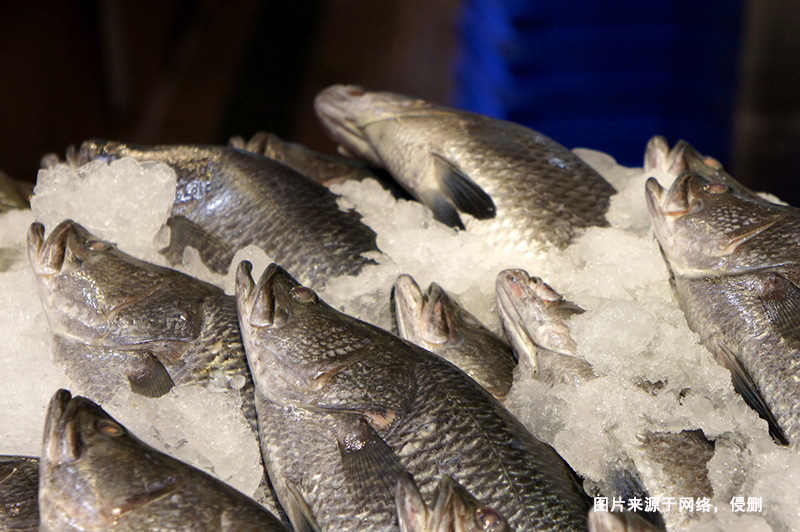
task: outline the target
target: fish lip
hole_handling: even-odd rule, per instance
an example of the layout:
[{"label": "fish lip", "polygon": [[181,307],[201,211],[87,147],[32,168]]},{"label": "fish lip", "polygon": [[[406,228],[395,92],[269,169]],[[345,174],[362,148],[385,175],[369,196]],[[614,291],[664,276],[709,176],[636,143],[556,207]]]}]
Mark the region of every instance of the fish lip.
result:
[{"label": "fish lip", "polygon": [[273,325],[276,311],[275,282],[281,273],[288,275],[278,264],[272,263],[265,269],[259,281],[255,283],[252,277],[252,264],[247,261],[242,261],[237,269],[236,282],[236,295],[238,308],[243,321],[255,328],[267,328]]},{"label": "fish lip", "polygon": [[42,455],[48,462],[56,464],[77,460],[80,456],[82,447],[77,418],[83,407],[89,400],[79,396],[73,398],[68,390],[59,389],[51,399],[46,416]]},{"label": "fish lip", "polygon": [[33,270],[39,276],[52,276],[61,273],[69,254],[68,245],[71,238],[77,238],[76,224],[71,220],[65,220],[58,225],[45,240],[44,235],[44,225],[37,223],[32,224],[28,232],[28,250],[30,262]]},{"label": "fish lip", "polygon": [[[508,269],[500,272],[496,280],[496,294],[497,310],[500,317],[502,326],[512,346],[519,342],[524,343],[530,353],[536,353],[536,344],[524,325],[524,321],[513,301],[515,292],[514,285],[521,280],[527,285],[531,279],[528,273],[520,269]],[[515,355],[519,359],[519,353],[514,349]],[[536,368],[534,358],[533,363]]]},{"label": "fish lip", "polygon": [[83,142],[79,149],[76,162],[80,165],[95,160],[100,160],[107,163],[120,158],[121,156],[120,150],[124,147],[123,143],[116,141],[108,141],[94,139]]},{"label": "fish lip", "polygon": [[313,106],[316,114],[326,127],[332,130],[336,128],[343,128],[350,134],[358,137],[362,137],[363,133],[354,120],[349,116],[348,105],[352,98],[364,96],[366,93],[362,87],[355,85],[333,85],[321,91],[315,98]]},{"label": "fish lip", "polygon": [[403,338],[408,339],[418,335],[416,329],[421,318],[425,304],[425,298],[419,286],[416,282],[413,277],[407,274],[401,274],[396,280],[392,288],[393,306],[395,312],[398,334]]}]

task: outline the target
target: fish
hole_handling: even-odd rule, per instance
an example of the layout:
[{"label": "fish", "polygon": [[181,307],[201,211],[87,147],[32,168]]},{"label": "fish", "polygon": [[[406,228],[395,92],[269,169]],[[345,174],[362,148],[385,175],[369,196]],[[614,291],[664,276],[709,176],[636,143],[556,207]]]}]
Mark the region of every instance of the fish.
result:
[{"label": "fish", "polygon": [[362,181],[366,179],[374,179],[385,188],[390,191],[395,198],[402,199],[410,199],[410,197],[385,170],[350,159],[329,156],[311,149],[301,144],[285,141],[273,133],[258,132],[248,141],[238,136],[229,139],[228,146],[258,153],[281,163],[322,185],[328,187],[348,181]]},{"label": "fish", "polygon": [[119,386],[129,386],[134,393],[148,397],[160,397],[176,386],[199,383],[214,384],[242,398],[244,415],[255,429],[253,386],[243,349],[234,298],[227,295],[219,288],[177,271],[142,261],[122,251],[112,243],[96,237],[82,226],[67,219],[54,228],[45,240],[44,226],[35,222],[28,230],[28,254],[37,282],[38,291],[54,340],[54,358],[66,366],[68,376],[84,392],[101,401],[108,400]]},{"label": "fish", "polygon": [[4,172],[0,171],[0,214],[13,210],[20,209],[30,209],[30,203],[29,199],[32,192],[32,185],[19,181],[13,179]]},{"label": "fish", "polygon": [[324,187],[272,159],[250,152],[222,146],[138,146],[117,142],[85,141],[79,151],[78,162],[96,160],[111,161],[124,157],[131,157],[139,162],[152,161],[165,163],[177,173],[177,188],[169,220],[170,244],[161,251],[173,266],[181,263],[186,246],[196,247],[203,263],[216,273],[225,274],[236,251],[249,245],[255,245],[263,249],[270,258],[285,264],[312,286],[321,288],[327,279],[340,275],[355,275],[366,265],[375,262],[365,254],[378,251],[375,232],[362,223],[357,212],[341,210],[337,204],[337,196]]},{"label": "fish", "polygon": [[396,496],[397,509],[401,532],[514,532],[500,513],[491,508],[485,507],[466,490],[449,476],[444,476],[435,490],[430,505],[426,505],[412,477],[407,475],[398,482]]},{"label": "fish", "polygon": [[561,384],[581,384],[597,377],[591,365],[577,354],[577,346],[570,332],[568,321],[572,316],[583,313],[583,309],[564,298],[540,278],[531,276],[523,269],[507,269],[499,273],[496,282],[496,294],[497,306],[503,329],[518,359],[525,359],[532,370],[535,378],[550,385]]},{"label": "fish", "polygon": [[[323,302],[313,290],[298,283],[286,270],[273,263],[265,271],[256,285],[251,275],[252,267],[247,261],[240,263],[236,277],[236,297],[245,350],[259,397],[276,409],[294,410],[297,416],[319,414],[338,420],[334,430],[346,436],[338,439],[342,457],[336,473],[344,478],[363,476],[365,471],[390,471],[386,478],[397,478],[403,469],[413,476],[422,493],[429,497],[442,477],[448,475],[488,506],[503,515],[515,530],[585,530],[589,501],[576,474],[552,447],[536,438],[488,392],[451,363],[386,331],[340,312]],[[292,507],[306,507],[311,515],[324,512],[324,495],[312,493],[319,471],[297,471],[291,490],[274,477],[269,464],[273,458],[265,458],[279,499],[296,528]],[[265,456],[275,451],[262,445]]]},{"label": "fish", "polygon": [[38,532],[39,526],[38,490],[39,480],[39,458],[24,456],[0,456],[0,531],[29,532]]},{"label": "fish", "polygon": [[315,98],[314,109],[323,126],[345,154],[360,158],[389,171],[411,195],[429,207],[437,220],[450,226],[479,234],[498,249],[523,251],[538,250],[552,246],[563,250],[583,228],[609,226],[605,216],[615,189],[595,171],[569,150],[546,136],[518,124],[446,107],[407,96],[385,92],[369,92],[355,85],[334,85],[323,90]]},{"label": "fish", "polygon": [[156,530],[165,531],[288,531],[278,519],[257,503],[221,481],[144,443],[93,401],[62,389],[56,392],[50,402],[46,416],[40,468],[39,501],[42,532],[123,530],[128,531]]},{"label": "fish", "polygon": [[601,511],[595,511],[593,508],[588,515],[589,532],[657,532],[661,529],[654,526],[634,512],[628,511],[617,512]]},{"label": "fish", "polygon": [[466,373],[501,402],[505,400],[513,382],[513,372],[517,362],[508,344],[500,339],[450,296],[437,283],[431,283],[424,295],[412,276],[400,275],[395,282],[392,293],[394,315],[399,336],[444,358]]},{"label": "fish", "polygon": [[800,442],[800,275],[800,211],[792,207],[775,204],[743,189],[709,179],[697,173],[685,172],[666,190],[653,177],[646,182],[646,197],[653,230],[670,273],[670,281],[690,328],[699,334],[701,343],[711,352],[717,362],[730,370],[734,387],[767,422],[776,441],[797,447]]}]

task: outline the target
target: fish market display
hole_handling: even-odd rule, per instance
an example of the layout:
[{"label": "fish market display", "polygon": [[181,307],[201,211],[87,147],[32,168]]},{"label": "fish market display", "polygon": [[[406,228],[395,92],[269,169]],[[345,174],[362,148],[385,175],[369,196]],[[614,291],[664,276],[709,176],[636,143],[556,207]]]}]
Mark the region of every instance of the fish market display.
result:
[{"label": "fish market display", "polygon": [[503,402],[512,384],[512,374],[517,363],[509,345],[501,340],[454,300],[437,283],[432,283],[424,294],[411,275],[401,275],[396,280],[392,291],[393,307],[399,336],[442,357],[466,373],[499,400]]},{"label": "fish market display", "polygon": [[39,460],[33,457],[13,456],[0,456],[0,531],[29,532],[35,532],[39,530],[38,488],[39,482]]},{"label": "fish market display", "polygon": [[191,246],[198,250],[204,263],[216,273],[226,273],[236,251],[250,244],[258,245],[272,258],[291,268],[313,286],[319,287],[331,276],[353,274],[372,261],[363,254],[377,250],[374,232],[361,223],[357,214],[340,210],[333,193],[285,166],[265,157],[246,151],[223,147],[179,146],[140,147],[116,142],[101,143],[86,141],[80,149],[81,160],[99,160],[109,161],[129,156],[138,161],[155,161],[165,163],[174,169],[178,177],[177,188],[170,219],[170,245],[164,251],[172,264],[182,262],[184,248]]},{"label": "fish market display", "polygon": [[[442,476],[449,475],[491,508],[501,513],[516,530],[585,530],[589,503],[575,474],[552,447],[534,438],[522,425],[474,381],[446,361],[373,326],[336,311],[274,264],[267,268],[256,286],[246,262],[237,272],[237,301],[245,348],[258,393],[276,408],[325,413],[336,426],[327,430],[338,433],[344,477],[398,470],[397,463],[413,475],[423,494],[429,494]],[[323,501],[313,491],[313,472],[291,471],[272,479],[282,505],[301,506],[303,500],[313,516]],[[272,457],[265,457],[272,478]],[[265,456],[275,449],[262,445]],[[285,477],[291,482],[280,485]]]},{"label": "fish market display", "polygon": [[39,500],[41,516],[41,530],[49,532],[64,531],[155,530],[166,531],[287,531],[278,519],[252,500],[218,480],[149,446],[137,438],[95,403],[83,397],[73,397],[65,390],[59,390],[51,400],[44,431],[41,462]]},{"label": "fish market display", "polygon": [[500,271],[496,284],[497,306],[504,330],[518,358],[525,358],[537,379],[550,384],[561,383],[579,384],[596,377],[590,364],[576,355],[577,347],[566,322],[571,316],[584,312],[580,307],[564,299],[540,278],[530,276],[523,269]]},{"label": "fish market display", "polygon": [[528,250],[544,244],[565,247],[579,231],[588,227],[609,225],[605,216],[614,188],[593,169],[564,147],[547,137],[520,125],[441,106],[399,94],[366,91],[356,86],[335,85],[324,90],[315,98],[315,111],[332,138],[348,153],[388,170],[409,192],[432,210],[439,221],[478,233],[503,250]]},{"label": "fish market display", "polygon": [[416,485],[411,477],[404,477],[398,483],[396,496],[398,517],[401,532],[513,532],[507,522],[498,512],[484,506],[449,476],[444,476],[435,490],[430,504],[426,505]]},{"label": "fish market display", "polygon": [[696,331],[718,362],[730,370],[735,388],[770,424],[770,429],[778,440],[797,446],[800,442],[800,330],[797,323],[800,316],[800,246],[800,211],[791,207],[774,204],[742,189],[736,189],[721,181],[712,181],[696,173],[683,173],[667,191],[653,178],[647,182],[647,201],[656,234],[671,272],[673,285],[691,328]]}]

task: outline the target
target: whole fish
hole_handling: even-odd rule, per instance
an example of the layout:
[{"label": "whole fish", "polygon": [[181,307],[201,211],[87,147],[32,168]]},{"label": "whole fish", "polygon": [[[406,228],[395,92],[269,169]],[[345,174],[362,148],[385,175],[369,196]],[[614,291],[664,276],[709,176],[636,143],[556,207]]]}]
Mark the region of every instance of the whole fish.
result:
[{"label": "whole fish", "polygon": [[71,379],[98,400],[106,400],[118,386],[129,386],[136,393],[150,397],[159,397],[176,385],[212,382],[242,397],[244,414],[255,430],[255,414],[253,402],[253,386],[242,346],[234,298],[217,287],[176,271],[141,261],[123,252],[111,243],[97,238],[77,223],[67,220],[58,225],[45,240],[43,225],[32,223],[28,233],[29,260],[37,278],[38,291],[54,337],[54,358],[65,365]]},{"label": "whole fish", "polygon": [[525,271],[518,268],[501,271],[496,280],[497,306],[503,329],[518,358],[528,360],[536,378],[551,385],[559,383],[579,384],[593,379],[597,376],[588,362],[576,355],[577,346],[571,335],[567,321],[571,316],[582,313],[583,309],[563,298],[540,278],[531,276]]},{"label": "whole fish", "polygon": [[402,275],[396,279],[392,293],[394,315],[399,336],[444,358],[466,373],[500,401],[504,401],[512,385],[513,371],[517,363],[509,345],[501,340],[454,300],[437,283],[432,283],[424,295],[412,276]]},{"label": "whole fish", "polygon": [[672,275],[672,283],[688,323],[718,362],[730,370],[735,388],[769,423],[773,436],[794,446],[800,443],[800,326],[800,212],[795,208],[774,204],[758,196],[720,181],[712,181],[698,174],[688,172],[681,175],[667,191],[652,178],[647,181],[646,196],[654,231]]},{"label": "whole fish", "polygon": [[[245,348],[257,390],[275,408],[325,414],[338,421],[339,442],[343,479],[367,471],[397,471],[396,463],[413,475],[423,494],[431,494],[440,478],[449,475],[490,508],[500,512],[516,530],[585,530],[589,502],[576,475],[552,447],[536,439],[485,390],[450,363],[383,330],[339,312],[320,300],[316,293],[298,283],[274,263],[267,268],[256,287],[249,263],[241,263],[236,278],[237,301]],[[320,472],[313,468],[292,474],[297,476],[290,489],[270,474],[283,507],[305,504],[312,516],[324,511],[325,498],[310,496]],[[274,450],[262,447],[265,456]]]},{"label": "whole fish", "polygon": [[72,397],[67,390],[59,390],[51,400],[46,418],[40,474],[39,497],[42,531],[141,531],[145,530],[174,531],[287,531],[279,520],[255,502],[226,484],[195,468],[158,451],[138,439],[95,403],[83,397]]},{"label": "whole fish", "polygon": [[29,532],[35,532],[39,530],[38,486],[39,482],[39,459],[33,457],[13,456],[0,456],[0,531]]},{"label": "whole fish", "polygon": [[377,181],[397,198],[409,199],[410,197],[385,170],[350,159],[325,155],[300,144],[284,141],[275,134],[263,132],[258,132],[247,142],[241,137],[232,137],[229,141],[228,146],[253,152],[266,156],[287,166],[320,184],[327,187],[336,184],[352,180],[360,181],[371,178]]},{"label": "whole fish", "polygon": [[569,150],[545,136],[518,124],[441,106],[403,95],[381,92],[366,92],[358,86],[335,85],[323,90],[315,99],[315,110],[324,127],[345,152],[387,169],[410,194],[428,206],[440,222],[481,234],[498,248],[524,251],[549,244],[563,249],[582,228],[608,225],[605,216],[614,188],[597,173]]},{"label": "whole fish", "polygon": [[506,521],[497,511],[484,506],[467,491],[449,476],[443,476],[434,493],[430,505],[426,505],[412,477],[406,476],[398,482],[396,498],[397,509],[401,532],[513,532]]},{"label": "whole fish", "polygon": [[98,159],[108,161],[129,156],[140,162],[153,161],[165,163],[176,171],[178,182],[170,219],[170,245],[162,251],[172,264],[181,263],[185,247],[191,246],[197,249],[204,264],[217,273],[226,273],[236,251],[251,244],[259,246],[272,258],[290,267],[312,286],[319,287],[331,276],[357,274],[364,265],[373,262],[363,254],[377,250],[374,231],[361,223],[358,213],[340,210],[333,193],[280,163],[254,153],[227,147],[203,146],[136,146],[115,142],[86,141],[81,147],[79,161]]}]

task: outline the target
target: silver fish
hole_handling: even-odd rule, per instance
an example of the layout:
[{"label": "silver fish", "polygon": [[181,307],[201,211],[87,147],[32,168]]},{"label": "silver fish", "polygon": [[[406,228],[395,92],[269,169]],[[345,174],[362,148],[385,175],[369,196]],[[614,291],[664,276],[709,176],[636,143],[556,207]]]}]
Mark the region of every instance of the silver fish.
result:
[{"label": "silver fish", "polygon": [[430,505],[426,505],[412,477],[406,476],[398,482],[396,500],[401,532],[513,532],[504,518],[496,511],[483,505],[448,475],[442,478],[434,493]]},{"label": "silver fish", "polygon": [[410,194],[428,206],[440,222],[481,234],[500,249],[526,250],[549,244],[564,248],[578,231],[588,227],[608,225],[605,215],[614,189],[596,172],[566,148],[545,136],[520,125],[442,106],[398,94],[366,91],[356,86],[335,85],[323,90],[315,99],[315,111],[332,138],[348,153],[387,169]]},{"label": "silver fish", "polygon": [[432,283],[424,295],[412,276],[402,275],[397,278],[392,291],[393,307],[398,333],[403,338],[444,358],[466,373],[500,401],[504,401],[512,385],[513,371],[517,363],[509,345],[495,335],[453,299],[437,283]]},{"label": "silver fish", "polygon": [[566,322],[573,315],[582,313],[583,309],[564,299],[540,278],[531,276],[525,271],[518,268],[501,271],[496,280],[497,306],[503,329],[518,359],[526,358],[534,372],[534,377],[551,385],[559,383],[578,384],[593,379],[597,376],[588,362],[576,355],[577,347]]},{"label": "silver fish", "polygon": [[39,530],[38,486],[39,482],[39,459],[34,457],[12,456],[0,456],[0,531],[27,532],[35,532]]},{"label": "silver fish", "polygon": [[[237,302],[247,356],[258,392],[273,407],[307,413],[321,413],[339,421],[336,429],[349,436],[339,441],[342,456],[339,474],[355,476],[364,471],[384,471],[388,464],[398,464],[413,475],[423,494],[430,495],[441,478],[448,474],[489,507],[501,513],[516,530],[585,530],[589,502],[576,475],[552,447],[536,439],[492,396],[450,363],[385,331],[337,311],[319,299],[313,291],[301,285],[276,264],[267,268],[257,286],[251,276],[249,263],[241,263],[236,278]],[[295,500],[304,501],[314,515],[322,511],[320,497],[311,497],[309,491],[319,473],[313,470],[294,484]],[[273,478],[282,506],[287,507],[278,479]]]},{"label": "silver fish", "polygon": [[242,347],[234,299],[219,288],[176,271],[141,261],[123,252],[111,243],[99,239],[75,222],[65,221],[58,225],[45,240],[43,226],[35,222],[28,231],[28,248],[31,265],[37,277],[38,291],[54,337],[54,357],[65,365],[71,379],[98,400],[106,400],[118,386],[130,386],[135,393],[150,397],[159,397],[176,385],[216,381],[242,398],[246,416],[255,430],[255,414],[253,402],[253,386]]},{"label": "silver fish", "polygon": [[51,400],[46,419],[40,471],[39,498],[42,532],[123,530],[128,531],[157,530],[162,531],[288,531],[278,519],[252,500],[224,483],[193,467],[156,450],[138,439],[95,403],[83,397],[73,397],[67,390],[59,390]]},{"label": "silver fish", "polygon": [[774,204],[742,189],[689,172],[681,175],[667,192],[652,178],[647,181],[646,196],[654,231],[672,275],[672,283],[688,323],[718,362],[730,370],[735,388],[769,423],[771,432],[776,439],[797,446],[800,441],[800,287],[800,211],[794,208]]},{"label": "silver fish", "polygon": [[340,210],[333,193],[280,163],[254,153],[226,147],[180,146],[141,147],[115,142],[86,141],[81,147],[79,161],[99,159],[107,161],[129,156],[139,161],[156,161],[172,166],[179,180],[170,219],[170,245],[162,251],[172,264],[180,263],[186,246],[196,247],[204,264],[216,272],[226,273],[236,250],[252,244],[261,247],[272,259],[281,261],[313,286],[320,287],[330,276],[357,274],[364,265],[373,263],[364,253],[377,251],[374,232],[362,223],[357,212]]}]

